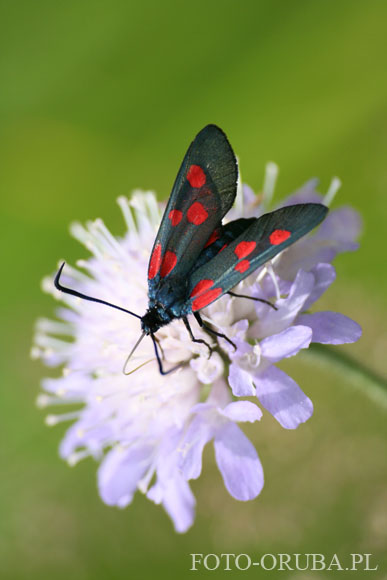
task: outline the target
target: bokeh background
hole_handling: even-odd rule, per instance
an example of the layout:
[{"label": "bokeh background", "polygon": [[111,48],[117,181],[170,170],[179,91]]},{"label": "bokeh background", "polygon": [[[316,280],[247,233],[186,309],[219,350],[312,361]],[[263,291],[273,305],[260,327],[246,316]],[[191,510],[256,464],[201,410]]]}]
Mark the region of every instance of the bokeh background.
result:
[{"label": "bokeh background", "polygon": [[[348,203],[362,212],[365,224],[360,251],[337,258],[338,280],[325,296],[320,307],[340,311],[362,323],[364,338],[342,351],[382,376],[386,371],[386,315],[387,75],[386,2],[354,0],[296,1],[282,0],[153,1],[43,0],[0,2],[0,57],[1,325],[1,380],[0,577],[7,579],[55,579],[191,578],[189,553],[249,553],[251,557],[278,552],[335,554],[344,559],[351,553],[372,553],[379,568],[372,578],[387,578],[387,411],[382,397],[371,399],[366,392],[371,386],[333,368],[319,368],[306,353],[284,365],[314,401],[315,415],[295,432],[283,430],[266,412],[261,424],[246,430],[260,453],[267,484],[255,502],[239,503],[229,497],[214,465],[212,449],[206,452],[204,475],[192,485],[198,501],[196,525],[185,535],[177,536],[164,512],[140,496],[123,512],[103,505],[96,491],[96,465],[89,459],[72,470],[58,458],[57,448],[65,427],[46,428],[43,413],[34,407],[40,380],[48,371],[28,358],[35,318],[53,314],[54,302],[40,291],[40,278],[55,269],[59,257],[71,262],[88,254],[67,234],[70,221],[102,217],[114,233],[123,234],[124,224],[114,199],[136,187],[156,189],[161,199],[167,197],[186,148],[195,134],[210,121],[224,128],[240,158],[244,180],[259,191],[266,161],[276,160],[281,170],[276,196],[283,196],[313,176],[320,176],[323,192],[335,174],[344,182],[333,207]],[[281,578],[308,579],[316,576],[314,572],[281,572]],[[264,573],[254,567],[244,577],[277,577],[280,572]],[[343,576],[333,571],[319,574],[319,578]],[[366,573],[345,572],[360,578]]]}]

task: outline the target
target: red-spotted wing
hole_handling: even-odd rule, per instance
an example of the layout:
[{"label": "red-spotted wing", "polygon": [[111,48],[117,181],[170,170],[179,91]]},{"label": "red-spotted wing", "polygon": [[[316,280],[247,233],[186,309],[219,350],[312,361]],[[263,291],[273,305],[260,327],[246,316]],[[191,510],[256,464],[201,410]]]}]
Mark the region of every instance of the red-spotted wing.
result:
[{"label": "red-spotted wing", "polygon": [[155,240],[148,268],[148,283],[151,296],[165,279],[180,279],[187,276],[192,269],[199,255],[224,216],[231,207],[235,199],[238,175],[236,158],[226,136],[221,129],[214,125],[207,125],[196,137],[188,149],[178,174]]},{"label": "red-spotted wing", "polygon": [[284,207],[253,220],[237,220],[225,226],[224,230],[230,229],[231,233],[239,229],[231,225],[237,222],[246,221],[247,228],[228,244],[220,248],[216,255],[192,272],[189,282],[189,299],[192,311],[197,311],[214,301],[229,290],[263,264],[310,231],[324,219],[328,210],[324,205],[311,203]]}]

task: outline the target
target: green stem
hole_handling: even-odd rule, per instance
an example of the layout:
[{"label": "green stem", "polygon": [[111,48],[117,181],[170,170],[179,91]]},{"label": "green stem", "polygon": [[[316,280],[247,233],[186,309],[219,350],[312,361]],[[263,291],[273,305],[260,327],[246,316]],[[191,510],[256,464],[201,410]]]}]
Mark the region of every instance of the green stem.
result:
[{"label": "green stem", "polygon": [[347,380],[349,380],[369,396],[376,403],[381,404],[387,408],[387,380],[362,364],[355,360],[339,349],[325,345],[313,343],[305,353],[307,358],[326,368],[328,365],[341,374],[344,372]]}]

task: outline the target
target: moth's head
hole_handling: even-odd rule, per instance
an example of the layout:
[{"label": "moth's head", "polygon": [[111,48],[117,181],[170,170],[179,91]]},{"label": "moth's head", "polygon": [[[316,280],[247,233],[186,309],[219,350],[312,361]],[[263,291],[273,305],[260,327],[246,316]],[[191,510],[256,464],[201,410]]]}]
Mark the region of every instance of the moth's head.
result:
[{"label": "moth's head", "polygon": [[156,304],[148,309],[144,316],[141,319],[141,327],[143,332],[147,335],[156,333],[159,328],[169,323],[171,318],[160,304]]}]

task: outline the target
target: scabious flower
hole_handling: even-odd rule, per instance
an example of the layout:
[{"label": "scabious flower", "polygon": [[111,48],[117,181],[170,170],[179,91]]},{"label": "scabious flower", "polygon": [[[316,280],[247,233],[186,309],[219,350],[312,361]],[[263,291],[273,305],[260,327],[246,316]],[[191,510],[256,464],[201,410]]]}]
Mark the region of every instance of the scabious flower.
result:
[{"label": "scabious flower", "polygon": [[[185,532],[193,523],[196,502],[188,482],[199,477],[202,467],[202,452],[208,442],[213,441],[216,461],[227,489],[234,498],[243,501],[255,498],[263,487],[263,471],[257,452],[237,423],[260,421],[262,414],[258,401],[284,428],[293,429],[311,417],[313,404],[292,378],[275,365],[282,359],[293,356],[313,342],[339,344],[357,341],[361,333],[359,325],[340,313],[309,311],[334,280],[336,274],[331,262],[338,252],[356,250],[356,240],[361,226],[358,214],[349,207],[331,211],[316,232],[300,240],[239,284],[236,292],[273,301],[277,310],[261,302],[226,295],[200,312],[203,319],[234,342],[236,351],[225,339],[210,337],[199,328],[195,328],[195,337],[212,341],[215,350],[209,359],[205,345],[192,342],[181,321],[175,320],[157,332],[165,369],[183,363],[176,371],[164,377],[159,374],[151,339],[144,339],[130,361],[134,372],[128,376],[121,373],[127,354],[140,335],[139,320],[116,310],[59,293],[54,287],[52,277],[43,280],[43,289],[65,304],[57,309],[57,320],[39,320],[32,355],[51,367],[63,366],[61,377],[44,379],[38,406],[75,405],[75,411],[47,415],[46,421],[50,426],[68,420],[73,421],[60,446],[60,455],[72,465],[89,455],[100,462],[98,473],[99,493],[106,504],[122,508],[130,504],[136,490],[142,491],[149,499],[165,508],[178,532]],[[115,238],[100,220],[71,226],[72,234],[91,251],[92,257],[77,262],[78,268],[65,267],[63,284],[81,292],[122,306],[142,315],[147,307],[147,269],[149,256],[162,213],[153,193],[136,191],[129,200],[122,197],[118,199],[128,230],[123,238]],[[257,216],[267,210],[274,187],[276,168],[270,163],[261,201],[247,186],[240,186],[236,203],[227,218]],[[286,204],[302,202],[330,202],[338,185],[335,179],[325,199],[316,192],[316,181],[310,181],[286,200]],[[247,396],[252,400],[237,400]]]}]

